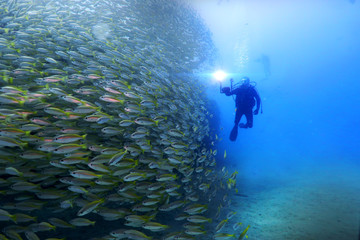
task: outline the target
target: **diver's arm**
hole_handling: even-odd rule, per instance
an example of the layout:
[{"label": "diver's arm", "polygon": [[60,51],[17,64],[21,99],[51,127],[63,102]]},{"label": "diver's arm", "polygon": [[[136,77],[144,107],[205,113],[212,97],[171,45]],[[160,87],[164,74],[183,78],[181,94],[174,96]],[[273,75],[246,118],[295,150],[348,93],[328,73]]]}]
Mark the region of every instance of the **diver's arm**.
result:
[{"label": "diver's arm", "polygon": [[237,88],[231,91],[227,94],[226,93],[227,96],[236,95],[239,91],[239,89]]},{"label": "diver's arm", "polygon": [[236,93],[233,92],[236,90],[230,91],[230,88],[229,87],[225,87],[221,89],[221,93],[225,93],[226,96],[230,96]]},{"label": "diver's arm", "polygon": [[253,93],[256,100],[256,108],[254,114],[256,113],[257,114],[260,108],[261,100],[258,93],[254,87],[253,89]]}]

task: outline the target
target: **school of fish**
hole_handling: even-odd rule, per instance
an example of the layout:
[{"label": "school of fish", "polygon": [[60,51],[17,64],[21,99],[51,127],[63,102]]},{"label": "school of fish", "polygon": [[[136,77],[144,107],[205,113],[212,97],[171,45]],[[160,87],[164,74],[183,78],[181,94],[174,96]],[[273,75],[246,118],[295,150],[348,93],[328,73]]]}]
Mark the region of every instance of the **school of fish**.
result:
[{"label": "school of fish", "polygon": [[[235,189],[237,171],[231,174],[225,169],[216,168],[216,141],[214,131],[210,126],[211,117],[202,85],[191,73],[203,66],[214,51],[209,32],[196,13],[188,6],[180,1],[156,0],[106,0],[102,1],[88,0],[0,0],[0,228],[0,239],[139,239],[228,239],[237,238],[238,233],[219,233],[235,213],[223,210],[232,206],[228,195]],[[237,239],[241,239],[246,235],[247,227]],[[240,229],[241,222],[234,225],[234,231]],[[221,222],[222,214],[227,217]]]}]

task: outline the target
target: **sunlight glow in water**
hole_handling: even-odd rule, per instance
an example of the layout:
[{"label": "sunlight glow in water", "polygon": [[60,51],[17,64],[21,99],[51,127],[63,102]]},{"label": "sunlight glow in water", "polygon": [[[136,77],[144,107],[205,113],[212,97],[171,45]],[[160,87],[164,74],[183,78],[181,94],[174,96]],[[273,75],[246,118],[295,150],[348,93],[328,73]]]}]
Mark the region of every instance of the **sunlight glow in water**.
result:
[{"label": "sunlight glow in water", "polygon": [[219,82],[220,82],[224,81],[227,76],[227,75],[224,71],[220,70],[216,71],[213,75],[213,77]]}]

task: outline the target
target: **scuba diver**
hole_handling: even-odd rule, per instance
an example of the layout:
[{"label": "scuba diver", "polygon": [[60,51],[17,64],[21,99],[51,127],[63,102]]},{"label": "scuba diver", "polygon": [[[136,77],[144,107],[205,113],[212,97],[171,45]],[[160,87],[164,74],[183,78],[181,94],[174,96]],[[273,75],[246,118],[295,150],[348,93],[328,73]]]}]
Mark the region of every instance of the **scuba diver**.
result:
[{"label": "scuba diver", "polygon": [[[256,115],[258,114],[260,108],[261,100],[258,93],[253,85],[250,84],[250,79],[247,77],[243,77],[241,80],[241,85],[236,84],[233,89],[232,81],[234,80],[230,79],[231,84],[231,88],[227,87],[222,88],[220,84],[220,93],[225,93],[226,96],[236,95],[235,104],[236,102],[236,108],[235,125],[232,130],[230,136],[230,141],[235,141],[237,137],[238,131],[238,126],[241,128],[252,128],[253,124],[253,114]],[[240,123],[239,125],[240,119],[244,114],[246,118],[246,124]],[[256,108],[254,112],[252,110],[255,105],[255,99],[256,101]],[[262,108],[261,111],[262,114]]]}]

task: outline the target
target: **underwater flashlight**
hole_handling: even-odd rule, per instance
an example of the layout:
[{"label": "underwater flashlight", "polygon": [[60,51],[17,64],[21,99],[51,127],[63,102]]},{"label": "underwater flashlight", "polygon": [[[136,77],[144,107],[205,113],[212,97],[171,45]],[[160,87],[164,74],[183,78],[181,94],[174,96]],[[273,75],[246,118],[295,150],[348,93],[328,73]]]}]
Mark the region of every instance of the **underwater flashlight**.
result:
[{"label": "underwater flashlight", "polygon": [[224,71],[220,70],[216,72],[213,74],[213,76],[218,82],[222,82],[226,77],[227,75]]}]

